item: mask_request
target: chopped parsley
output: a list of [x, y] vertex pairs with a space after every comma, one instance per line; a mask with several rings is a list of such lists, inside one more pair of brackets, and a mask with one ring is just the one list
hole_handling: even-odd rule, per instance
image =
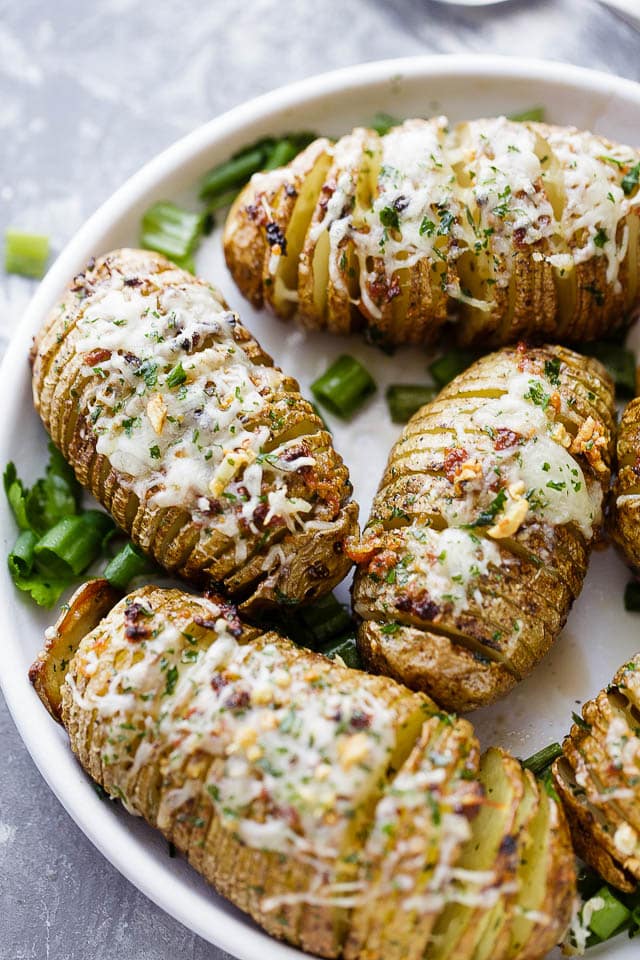
[[186, 381], [187, 377], [181, 362], [179, 362], [170, 372], [167, 376], [166, 381], [167, 386], [172, 387], [180, 386], [182, 384]]
[[397, 229], [399, 228], [399, 216], [398, 211], [391, 206], [386, 206], [380, 210], [379, 217], [382, 225], [388, 228]]
[[544, 410], [546, 410], [550, 401], [550, 395], [545, 392], [541, 383], [535, 380], [529, 380], [529, 389], [524, 395], [524, 399], [531, 401], [535, 405], [539, 406]]

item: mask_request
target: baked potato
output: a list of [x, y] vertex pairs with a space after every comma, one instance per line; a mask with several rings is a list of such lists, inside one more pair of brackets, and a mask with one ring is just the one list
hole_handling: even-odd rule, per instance
[[637, 888], [640, 875], [640, 653], [618, 670], [611, 684], [583, 706], [582, 713], [563, 742], [563, 756], [556, 760], [553, 769], [554, 783], [565, 808], [576, 852], [609, 883], [623, 891], [630, 892]]
[[120, 249], [93, 262], [72, 283], [36, 338], [33, 353], [33, 393], [36, 407], [53, 440], [74, 469], [79, 481], [93, 493], [136, 544], [167, 570], [199, 583], [216, 582], [249, 613], [269, 605], [310, 600], [327, 592], [346, 575], [351, 563], [342, 550], [343, 538], [357, 528], [357, 506], [350, 501], [349, 475], [318, 415], [300, 394], [297, 382], [281, 373], [210, 284], [180, 269], [155, 252]]
[[[360, 960], [403, 960], [445, 956], [463, 960], [541, 958], [567, 928], [575, 889], [573, 860], [561, 811], [529, 773], [503, 751], [491, 749], [483, 758], [469, 722], [440, 712], [432, 701], [385, 678], [353, 671], [271, 633], [244, 626], [224, 601], [148, 586], [124, 598], [102, 619], [105, 585], [99, 581], [80, 588], [30, 673], [51, 714], [60, 716], [81, 765], [114, 798], [158, 828], [208, 881], [273, 935], [320, 956]], [[87, 634], [79, 639], [78, 621], [84, 621]]]
[[640, 397], [635, 397], [625, 409], [619, 425], [617, 437], [617, 474], [612, 493], [612, 529], [613, 537], [629, 565], [636, 574], [640, 574]]
[[439, 395], [412, 417], [392, 451], [362, 537], [348, 541], [347, 550], [357, 566], [353, 589], [354, 609], [361, 621], [357, 644], [368, 667], [428, 693], [447, 710], [466, 711], [498, 699], [534, 668], [558, 635], [585, 577], [588, 555], [601, 525], [603, 496], [608, 491], [615, 425], [613, 384], [601, 364], [559, 346], [527, 347], [521, 344], [484, 357], [452, 381]]
[[321, 137], [284, 168], [254, 175], [232, 206], [225, 226], [224, 245], [228, 266], [243, 294], [256, 306], [266, 304], [282, 319], [295, 314], [305, 327], [344, 333], [363, 327], [371, 341], [386, 344], [430, 343], [449, 319], [460, 343], [499, 346], [524, 337], [573, 343], [605, 336], [636, 314], [640, 302], [638, 220], [639, 151], [574, 128], [510, 121], [504, 117], [475, 120], [450, 127], [446, 117], [408, 120], [380, 137], [374, 130], [358, 128], [334, 143]]

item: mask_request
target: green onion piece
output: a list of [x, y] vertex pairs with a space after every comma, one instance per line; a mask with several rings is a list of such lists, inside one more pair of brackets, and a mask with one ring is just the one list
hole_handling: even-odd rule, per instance
[[174, 261], [186, 258], [193, 253], [202, 233], [204, 215], [190, 212], [181, 208], [170, 202], [162, 201], [155, 204], [146, 211], [142, 219], [140, 241], [142, 247], [162, 253]]
[[602, 886], [594, 896], [603, 900], [605, 904], [599, 909], [594, 911], [589, 922], [589, 928], [601, 941], [605, 941], [614, 935], [629, 918], [632, 913], [612, 892], [608, 886]]
[[509, 120], [517, 122], [544, 122], [545, 118], [545, 108], [541, 107], [535, 107], [519, 112], [512, 113], [507, 116]]
[[459, 350], [453, 350], [443, 354], [430, 364], [429, 371], [439, 388], [442, 388], [458, 375], [466, 370], [469, 365], [477, 358], [477, 354], [471, 351]]
[[626, 610], [630, 612], [640, 612], [640, 582], [633, 580], [626, 584], [624, 596], [624, 605]]
[[[249, 148], [233, 157], [228, 161], [216, 167], [205, 176], [200, 189], [200, 199], [207, 200], [233, 189], [238, 189], [249, 180], [252, 174], [262, 169], [267, 157], [267, 151], [264, 140], [259, 145]], [[268, 141], [271, 145], [274, 141]]]
[[44, 535], [35, 546], [34, 553], [38, 568], [45, 574], [57, 579], [65, 578], [82, 573], [100, 555], [105, 539], [114, 529], [113, 521], [106, 514], [96, 510], [89, 510], [78, 516], [67, 517], [59, 522]]
[[392, 422], [403, 424], [407, 422], [415, 412], [433, 399], [437, 392], [434, 387], [411, 384], [393, 384], [388, 387], [386, 393], [386, 399]]
[[577, 889], [582, 901], [590, 900], [602, 885], [602, 880], [596, 872], [584, 864], [581, 864], [577, 873]]
[[368, 125], [381, 136], [383, 136], [388, 133], [390, 129], [401, 124], [403, 121], [385, 112], [377, 112]]
[[8, 501], [18, 525], [21, 530], [30, 530], [30, 524], [27, 518], [26, 504], [28, 491], [25, 488], [22, 482], [18, 477], [14, 462], [9, 462], [6, 467], [3, 477], [3, 484]]
[[19, 231], [9, 227], [5, 232], [5, 272], [11, 273], [40, 279], [44, 274], [49, 254], [49, 238], [45, 235], [30, 234]]
[[276, 169], [287, 164], [296, 157], [300, 150], [296, 142], [291, 139], [284, 138], [276, 142], [276, 143], [270, 152], [263, 166], [263, 170], [267, 171]]
[[562, 749], [559, 743], [553, 743], [546, 746], [536, 753], [523, 761], [522, 765], [533, 773], [537, 777], [544, 773], [558, 757], [562, 756]]
[[235, 199], [239, 192], [237, 189], [233, 189], [217, 195], [211, 200], [207, 206], [207, 213], [212, 214], [231, 205], [231, 204]]
[[362, 364], [354, 358], [348, 355], [341, 355], [311, 386], [311, 390], [316, 400], [337, 416], [346, 419], [352, 415], [376, 390], [376, 383]]
[[324, 645], [318, 648], [318, 651], [330, 659], [334, 659], [339, 656], [347, 666], [356, 669], [363, 669], [362, 661], [358, 652], [355, 637], [352, 635], [347, 635], [330, 640]]
[[307, 632], [311, 634], [313, 645], [321, 644], [332, 638], [344, 633], [353, 627], [352, 619], [348, 612], [338, 601], [333, 594], [329, 594], [308, 607], [304, 607], [299, 610], [298, 615]]
[[615, 343], [607, 341], [596, 341], [584, 345], [583, 352], [599, 360], [605, 367], [614, 381], [619, 394], [626, 396], [635, 396], [636, 390], [636, 361], [633, 352]]
[[109, 581], [111, 585], [124, 591], [131, 580], [135, 577], [152, 570], [153, 566], [147, 558], [139, 549], [129, 542], [117, 553], [107, 565], [102, 575]]
[[8, 564], [11, 575], [13, 579], [29, 576], [32, 571], [34, 563], [34, 549], [38, 539], [37, 535], [29, 530], [21, 532], [11, 552], [8, 557]]

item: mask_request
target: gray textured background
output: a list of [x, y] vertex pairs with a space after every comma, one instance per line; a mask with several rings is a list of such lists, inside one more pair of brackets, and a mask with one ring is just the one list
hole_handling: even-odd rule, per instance
[[[367, 60], [427, 53], [489, 52], [560, 59], [640, 79], [640, 35], [591, 0], [519, 0], [481, 10], [444, 6], [425, 0], [172, 0], [0, 0], [0, 230], [9, 225], [49, 233], [57, 252], [91, 211], [139, 166], [179, 136], [231, 106], [271, 88], [325, 70]], [[0, 697], [0, 960], [222, 960], [224, 955], [163, 914], [125, 880], [93, 849], [46, 787], [27, 754]], [[0, 276], [0, 345], [3, 349], [34, 286], [28, 280]]]

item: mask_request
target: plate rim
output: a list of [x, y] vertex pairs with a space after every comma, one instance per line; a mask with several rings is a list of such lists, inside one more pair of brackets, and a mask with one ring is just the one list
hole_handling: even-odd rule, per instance
[[[298, 107], [308, 100], [353, 92], [395, 78], [484, 76], [495, 80], [501, 77], [558, 82], [614, 97], [625, 95], [640, 102], [640, 83], [612, 74], [557, 61], [482, 54], [445, 54], [399, 58], [361, 63], [315, 75], [274, 89], [240, 104], [202, 124], [161, 151], [134, 173], [98, 207], [63, 248], [27, 305], [0, 366], [0, 382], [4, 391], [19, 387], [24, 379], [23, 363], [37, 320], [42, 320], [53, 302], [93, 246], [93, 238], [121, 219], [142, 196], [222, 137], [227, 137], [288, 108]], [[110, 842], [117, 839], [112, 819], [92, 806], [88, 815], [84, 814], [82, 800], [87, 792], [76, 790], [55, 767], [55, 751], [59, 748], [58, 731], [44, 711], [35, 709], [37, 699], [26, 676], [13, 676], [10, 659], [7, 668], [0, 670], [0, 686], [21, 739], [48, 786], [84, 835], [121, 874], [160, 908], [208, 942], [243, 960], [263, 960], [265, 949], [270, 957], [293, 960], [306, 954], [273, 938], [257, 927], [247, 915], [220, 913], [225, 920], [213, 933], [208, 924], [198, 922], [189, 906], [193, 893], [178, 897], [173, 883], [166, 884], [162, 875], [140, 869], [130, 863], [127, 849]], [[7, 575], [0, 582], [0, 627], [6, 635], [12, 635], [11, 608], [16, 598], [7, 592]], [[0, 420], [0, 456], [8, 453], [10, 417]], [[214, 902], [210, 903], [215, 911], [221, 908]]]

